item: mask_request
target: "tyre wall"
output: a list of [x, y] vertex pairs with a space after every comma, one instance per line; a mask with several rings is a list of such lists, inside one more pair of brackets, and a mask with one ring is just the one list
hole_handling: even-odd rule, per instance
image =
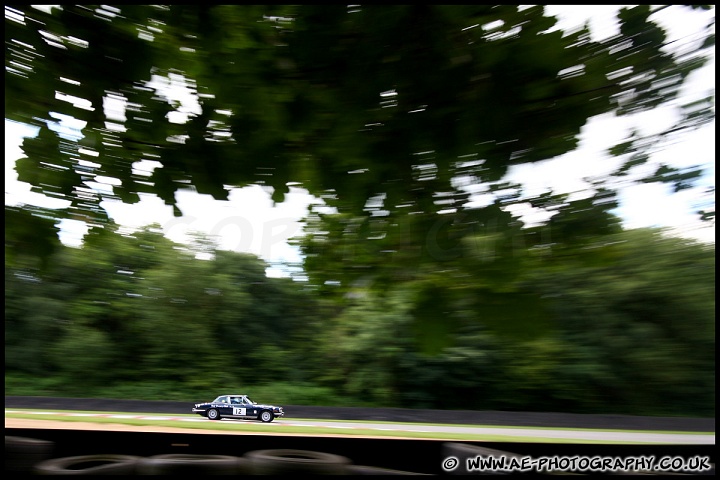
[[[59, 459], [50, 463], [51, 470], [68, 469], [72, 463], [92, 463], [94, 468], [128, 469], [128, 458], [132, 457], [131, 463], [147, 472], [192, 471], [198, 473], [215, 469], [235, 470], [239, 473], [258, 471], [266, 472], [268, 468], [298, 469], [321, 468], [326, 470], [353, 469], [355, 474], [390, 474], [389, 471], [436, 475], [443, 474], [442, 461], [458, 445], [439, 440], [390, 439], [346, 437], [310, 437], [275, 435], [223, 435], [188, 433], [130, 432], [51, 429], [24, 429], [6, 428], [6, 472], [16, 456], [15, 450], [8, 450], [8, 438], [33, 438], [34, 442], [23, 442], [23, 447], [32, 443], [35, 461]], [[546, 456], [612, 456], [616, 457], [643, 456], [681, 456], [687, 458], [698, 455], [707, 456], [715, 463], [715, 445], [637, 445], [553, 444], [490, 442], [464, 442], [465, 448], [481, 447], [483, 451], [506, 452], [511, 455]], [[47, 445], [53, 445], [52, 452], [48, 452]], [[22, 466], [27, 472], [27, 461]], [[37, 445], [43, 446], [40, 452]]]

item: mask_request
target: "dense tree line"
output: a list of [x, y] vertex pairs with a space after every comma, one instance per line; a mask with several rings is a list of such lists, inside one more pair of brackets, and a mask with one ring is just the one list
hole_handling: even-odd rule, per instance
[[[82, 248], [62, 247], [47, 270], [6, 265], [5, 342], [6, 394], [28, 393], [17, 389], [31, 381], [36, 395], [202, 398], [220, 391], [269, 388], [285, 402], [429, 408], [714, 416], [714, 247], [667, 236], [652, 230], [619, 231], [580, 246], [516, 247], [502, 255], [477, 248], [480, 237], [454, 257], [381, 291], [361, 284], [333, 291], [324, 284], [265, 276], [266, 263], [252, 255], [214, 249], [206, 238], [188, 247], [172, 243], [154, 226], [130, 235], [108, 230], [88, 238]], [[491, 272], [507, 269], [503, 279]]]

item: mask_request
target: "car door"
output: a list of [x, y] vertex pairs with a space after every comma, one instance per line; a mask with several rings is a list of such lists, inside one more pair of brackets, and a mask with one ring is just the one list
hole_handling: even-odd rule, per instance
[[238, 418], [247, 418], [249, 415], [248, 408], [250, 405], [246, 404], [242, 397], [232, 397], [230, 406], [231, 412], [231, 416]]
[[233, 407], [230, 397], [219, 397], [213, 405], [218, 411], [221, 417], [228, 417], [233, 415]]

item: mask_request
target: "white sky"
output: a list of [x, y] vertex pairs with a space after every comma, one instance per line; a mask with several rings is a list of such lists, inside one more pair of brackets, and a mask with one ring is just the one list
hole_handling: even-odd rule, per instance
[[[302, 233], [301, 219], [306, 215], [307, 206], [315, 200], [300, 189], [292, 188], [285, 202], [273, 207], [269, 192], [258, 186], [232, 190], [229, 201], [215, 201], [209, 196], [185, 191], [177, 193], [178, 206], [184, 217], [174, 218], [171, 207], [155, 196], [144, 196], [137, 205], [103, 202], [110, 216], [118, 223], [131, 229], [159, 222], [169, 239], [180, 243], [185, 241], [188, 232], [196, 231], [218, 236], [220, 248], [255, 253], [271, 263], [300, 262], [299, 252], [287, 244], [287, 239]], [[670, 185], [662, 184], [635, 185], [622, 191], [619, 213], [626, 228], [653, 226], [673, 228], [676, 234], [715, 243], [715, 228], [700, 225], [695, 212], [714, 204], [714, 197], [702, 196], [703, 186], [715, 186], [715, 122], [652, 156], [654, 162], [662, 161], [676, 167], [703, 165], [707, 171], [700, 182], [701, 187], [672, 194]], [[660, 131], [674, 122], [673, 105], [629, 119], [606, 116], [593, 118], [583, 130], [579, 149], [550, 161], [517, 167], [511, 170], [508, 180], [522, 183], [528, 196], [552, 190], [556, 193], [583, 192], [587, 185], [583, 178], [603, 175], [617, 168], [620, 163], [604, 154], [607, 148], [625, 139], [629, 126], [639, 127], [644, 134]], [[23, 136], [34, 136], [34, 131], [13, 122], [5, 121], [5, 204], [12, 205], [22, 203], [46, 206], [61, 206], [65, 203], [30, 192], [30, 186], [17, 181], [14, 162], [23, 155], [20, 146]], [[546, 11], [562, 18], [558, 28], [570, 28], [589, 19], [594, 36], [611, 35], [617, 31], [613, 17], [616, 6], [585, 6], [547, 6]], [[662, 21], [668, 30], [669, 40], [687, 41], [715, 11], [679, 16], [675, 7], [663, 11]], [[712, 63], [693, 75], [686, 89], [686, 95], [691, 98], [704, 96], [715, 89], [714, 56]], [[79, 222], [66, 220], [61, 223], [61, 240], [67, 245], [79, 245], [86, 228]], [[529, 208], [523, 214], [527, 223], [539, 218]], [[281, 276], [282, 270], [270, 268], [268, 274]]]

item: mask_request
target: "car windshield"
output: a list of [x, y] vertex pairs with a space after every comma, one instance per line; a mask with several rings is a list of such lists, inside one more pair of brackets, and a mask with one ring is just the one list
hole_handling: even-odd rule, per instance
[[247, 403], [255, 405], [257, 403], [253, 401], [247, 397], [245, 399]]

